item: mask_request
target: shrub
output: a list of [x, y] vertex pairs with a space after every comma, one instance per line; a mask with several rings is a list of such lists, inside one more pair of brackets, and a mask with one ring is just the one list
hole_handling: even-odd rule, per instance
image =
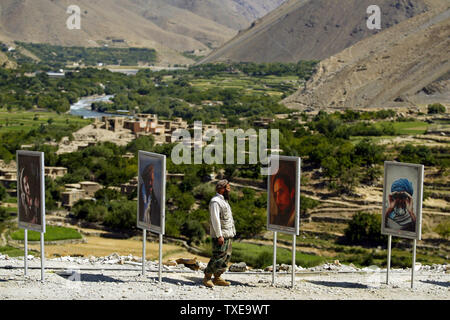
[[202, 241], [205, 237], [206, 233], [200, 221], [194, 220], [187, 220], [183, 225], [181, 229], [182, 234], [188, 238], [187, 242], [189, 243], [189, 244], [193, 242], [198, 243]]
[[3, 222], [10, 218], [10, 213], [5, 209], [7, 208], [1, 207], [0, 208], [0, 222]]
[[266, 223], [266, 210], [252, 206], [250, 208], [248, 203], [243, 201], [235, 204], [234, 207], [232, 204], [233, 216], [235, 221], [236, 233], [237, 238], [252, 238], [257, 235], [263, 230]]
[[5, 188], [1, 185], [0, 186], [0, 201], [4, 201], [2, 200], [6, 199], [7, 195], [7, 192]]
[[446, 221], [441, 223], [435, 228], [435, 232], [439, 234], [441, 237], [446, 239], [450, 238], [450, 222]]
[[428, 105], [428, 114], [434, 114], [445, 113], [446, 111], [446, 107], [439, 103], [434, 103], [436, 104], [432, 104]]
[[398, 159], [400, 162], [419, 163], [428, 166], [433, 166], [439, 164], [435, 157], [431, 149], [425, 146], [415, 146], [410, 144], [406, 144], [401, 150]]
[[110, 208], [104, 220], [105, 224], [113, 228], [122, 229], [133, 229], [136, 227], [137, 215], [137, 205], [136, 201], [123, 200], [125, 201], [112, 201], [110, 204]]
[[306, 196], [300, 195], [300, 210], [301, 214], [306, 214], [309, 209], [313, 209], [319, 205], [321, 203], [317, 200], [313, 199]]
[[348, 224], [348, 226], [345, 230], [345, 237], [347, 241], [351, 244], [358, 244], [362, 245], [375, 246], [385, 244], [387, 237], [381, 234], [381, 217], [380, 215], [362, 212], [359, 212], [353, 216], [352, 220]]

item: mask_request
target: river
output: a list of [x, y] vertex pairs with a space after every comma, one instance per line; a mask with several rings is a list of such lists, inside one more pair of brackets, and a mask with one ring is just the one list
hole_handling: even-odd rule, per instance
[[80, 116], [84, 118], [97, 118], [105, 116], [110, 116], [114, 114], [94, 111], [91, 110], [91, 104], [94, 102], [105, 102], [111, 100], [115, 95], [105, 95], [103, 96], [91, 96], [82, 98], [77, 102], [70, 106], [70, 115]]

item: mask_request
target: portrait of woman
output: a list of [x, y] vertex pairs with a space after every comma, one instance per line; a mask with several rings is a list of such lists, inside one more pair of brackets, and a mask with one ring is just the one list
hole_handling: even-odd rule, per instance
[[43, 201], [44, 197], [43, 168], [43, 154], [39, 152], [18, 151], [17, 156], [17, 160], [18, 172], [17, 176], [18, 208], [19, 227], [42, 232], [43, 230], [44, 218], [44, 205]]
[[298, 228], [299, 210], [300, 164], [300, 159], [295, 157], [281, 157], [280, 155], [278, 167], [279, 165], [278, 171], [274, 174], [269, 176], [268, 187], [268, 229], [276, 231], [285, 231], [289, 233], [297, 232]]

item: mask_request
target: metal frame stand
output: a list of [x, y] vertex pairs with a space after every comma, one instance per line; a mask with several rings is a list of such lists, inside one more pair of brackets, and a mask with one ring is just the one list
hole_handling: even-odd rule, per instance
[[40, 239], [41, 257], [41, 281], [44, 282], [45, 276], [45, 260], [44, 243], [44, 234], [42, 231], [40, 234]]
[[161, 234], [159, 234], [159, 282], [162, 283], [162, 253], [163, 239], [163, 235]]
[[414, 276], [416, 260], [416, 245], [417, 241], [415, 238], [413, 241], [413, 258], [412, 265], [411, 282], [411, 289], [415, 288], [414, 287]]
[[391, 262], [391, 251], [392, 235], [388, 235], [388, 248], [387, 265], [386, 283], [387, 284], [389, 284], [389, 277]]
[[294, 288], [295, 284], [295, 278], [296, 260], [296, 236], [294, 233], [293, 238], [292, 256], [292, 288]]
[[273, 267], [272, 282], [272, 286], [276, 285], [275, 284], [276, 272], [276, 261], [277, 241], [277, 232], [274, 232], [273, 239]]
[[145, 269], [146, 253], [146, 231], [147, 230], [143, 229], [143, 243], [142, 260], [142, 274], [144, 277], [145, 273]]
[[24, 231], [24, 276], [27, 276], [28, 274], [28, 264], [27, 260], [28, 252], [28, 231], [26, 228]]

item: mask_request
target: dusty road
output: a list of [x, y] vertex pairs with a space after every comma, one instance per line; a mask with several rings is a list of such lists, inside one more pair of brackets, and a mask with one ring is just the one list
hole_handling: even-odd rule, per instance
[[308, 269], [302, 269], [297, 272], [295, 278], [295, 287], [291, 289], [291, 274], [284, 272], [277, 273], [275, 286], [272, 286], [272, 273], [259, 271], [238, 273], [228, 272], [223, 276], [232, 283], [232, 287], [217, 287], [209, 289], [201, 285], [203, 275], [202, 271], [192, 271], [182, 265], [169, 267], [164, 266], [162, 274], [162, 283], [159, 283], [157, 261], [147, 261], [147, 274], [142, 276], [140, 263], [129, 257], [83, 258], [63, 257], [46, 261], [45, 281], [41, 283], [40, 259], [34, 258], [29, 261], [29, 275], [25, 277], [23, 271], [23, 259], [0, 257], [0, 300], [52, 300], [56, 299], [71, 300], [91, 300], [95, 299], [110, 300], [206, 300], [217, 299], [224, 300], [322, 300], [333, 299], [356, 300], [400, 300], [409, 299], [432, 300], [438, 299], [450, 300], [450, 277], [448, 265], [421, 266], [416, 272], [414, 289], [410, 288], [411, 270], [393, 269], [390, 278], [390, 285], [385, 284], [385, 270], [368, 268], [360, 269], [347, 266], [339, 266], [325, 265]]

